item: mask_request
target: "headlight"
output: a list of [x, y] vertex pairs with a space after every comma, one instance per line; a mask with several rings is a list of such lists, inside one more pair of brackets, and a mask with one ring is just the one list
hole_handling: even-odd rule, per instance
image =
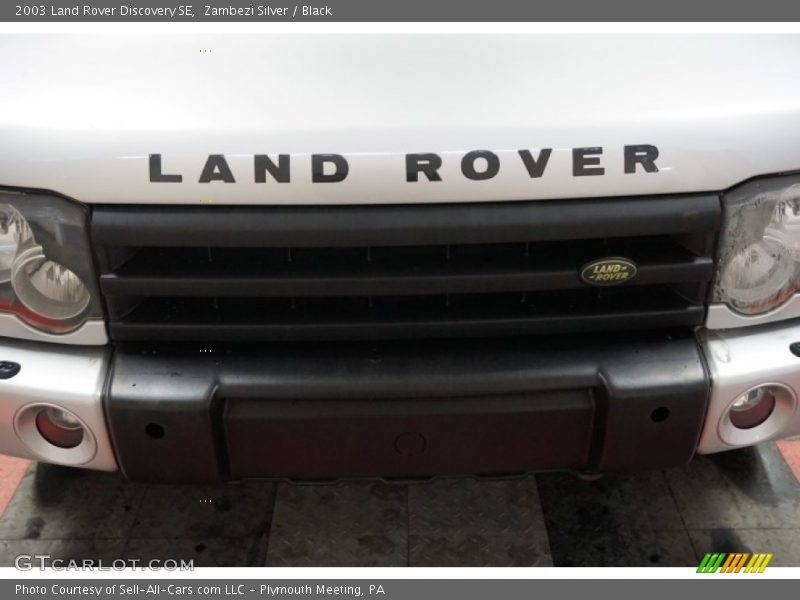
[[776, 308], [791, 298], [800, 287], [800, 175], [751, 181], [724, 195], [725, 225], [721, 236], [720, 267], [714, 289], [714, 301], [727, 304], [731, 309], [746, 315], [760, 314]]
[[25, 246], [33, 236], [25, 218], [13, 206], [3, 203], [0, 207], [0, 283], [4, 283], [10, 280], [13, 262], [21, 246]]
[[82, 313], [88, 305], [90, 298], [87, 288], [76, 274], [62, 265], [47, 258], [39, 245], [19, 253], [14, 262], [11, 281], [13, 290], [21, 303], [34, 312], [47, 318], [62, 321], [74, 318]]
[[74, 330], [90, 318], [100, 318], [102, 314], [96, 293], [86, 228], [87, 212], [83, 206], [59, 197], [36, 194], [26, 194], [0, 191], [0, 313], [11, 313], [36, 328], [51, 333], [64, 333]]

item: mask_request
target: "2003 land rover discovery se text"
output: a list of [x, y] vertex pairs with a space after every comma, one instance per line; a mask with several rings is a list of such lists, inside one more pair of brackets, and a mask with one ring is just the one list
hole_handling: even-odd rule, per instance
[[3, 36], [0, 48], [0, 452], [63, 465], [121, 472], [132, 480], [171, 482], [234, 481], [250, 478], [320, 480], [353, 477], [416, 478], [440, 475], [510, 475], [553, 468], [588, 472], [683, 465], [696, 454], [729, 450], [800, 433], [800, 90], [798, 38], [747, 36], [220, 36], [211, 37]]

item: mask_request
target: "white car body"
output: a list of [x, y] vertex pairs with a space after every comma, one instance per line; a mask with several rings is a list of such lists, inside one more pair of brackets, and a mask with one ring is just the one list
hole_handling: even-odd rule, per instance
[[[405, 35], [143, 36], [31, 36], [0, 37], [2, 57], [0, 112], [0, 185], [51, 190], [87, 203], [323, 204], [500, 201], [719, 191], [756, 176], [800, 169], [800, 80], [793, 76], [799, 45], [795, 36], [643, 36]], [[292, 180], [289, 184], [253, 183], [253, 154], [292, 154]], [[336, 184], [312, 185], [309, 154], [340, 153], [351, 163], [348, 178]], [[498, 176], [481, 182], [467, 181], [458, 168], [464, 152], [483, 149], [495, 151], [502, 161]], [[444, 156], [440, 182], [406, 183], [404, 155], [410, 152], [435, 152]], [[655, 144], [659, 149], [659, 173], [624, 174], [622, 148], [629, 144]], [[571, 148], [603, 146], [604, 176], [572, 177]], [[196, 183], [208, 154], [225, 154], [237, 183]], [[552, 148], [551, 162], [541, 178], [530, 179], [516, 152]], [[184, 174], [182, 184], [150, 184], [147, 156], [162, 153], [165, 172]]]
[[[800, 170], [800, 79], [796, 75], [800, 43], [798, 36], [668, 35], [628, 36], [526, 35], [338, 35], [16, 36], [0, 36], [0, 187], [50, 191], [89, 205], [340, 205], [499, 202], [721, 192], [751, 178]], [[800, 315], [797, 298], [768, 316], [743, 317], [722, 306], [710, 306], [708, 326], [719, 331], [699, 333], [712, 379], [709, 415], [698, 446], [699, 452], [712, 452], [800, 433], [796, 396], [800, 389], [800, 368], [788, 352], [771, 353], [770, 344], [792, 340], [796, 326], [763, 325]], [[14, 350], [13, 337], [78, 345], [64, 353], [71, 369], [85, 369], [84, 384], [71, 386], [78, 398], [70, 407], [94, 432], [96, 453], [78, 464], [65, 453], [45, 454], [20, 440], [16, 416], [28, 403], [46, 398], [52, 389], [38, 390], [35, 377], [6, 390], [0, 412], [0, 451], [90, 468], [115, 469], [113, 453], [103, 422], [97, 363], [109, 358], [91, 347], [108, 343], [103, 320], [88, 321], [83, 328], [64, 337], [40, 332], [9, 315], [0, 315], [1, 349]], [[735, 397], [766, 381], [784, 386], [791, 392], [780, 427], [735, 443], [720, 436], [720, 420]], [[254, 180], [254, 155], [290, 155], [292, 176], [288, 182]], [[460, 168], [465, 153], [478, 150], [492, 152], [500, 162], [496, 176], [481, 180], [467, 179]], [[312, 182], [312, 154], [343, 155], [350, 169], [343, 181]], [[440, 181], [407, 181], [406, 154], [435, 153], [441, 157]], [[624, 148], [631, 145], [657, 146], [657, 171], [625, 172]], [[603, 148], [593, 154], [604, 173], [592, 176], [574, 176], [574, 148]], [[235, 181], [199, 181], [209, 155], [223, 155]], [[531, 177], [518, 152], [538, 153], [553, 150], [542, 175]], [[32, 359], [45, 371], [56, 364], [60, 346], [52, 345]], [[150, 156], [160, 155], [160, 174], [181, 175], [181, 181], [154, 181]]]

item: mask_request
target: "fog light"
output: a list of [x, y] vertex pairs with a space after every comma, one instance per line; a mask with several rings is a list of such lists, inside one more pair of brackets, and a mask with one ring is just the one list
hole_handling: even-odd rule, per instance
[[78, 419], [70, 413], [59, 408], [48, 406], [39, 411], [35, 419], [36, 426], [41, 436], [51, 444], [61, 448], [76, 448], [83, 440], [84, 434], [83, 427]]
[[774, 394], [769, 387], [758, 387], [738, 397], [732, 404], [729, 410], [729, 415], [731, 423], [738, 429], [751, 429], [765, 422], [774, 411], [776, 404], [776, 399]]

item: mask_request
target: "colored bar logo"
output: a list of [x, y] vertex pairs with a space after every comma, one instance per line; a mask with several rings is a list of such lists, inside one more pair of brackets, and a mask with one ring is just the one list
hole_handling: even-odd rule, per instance
[[763, 573], [773, 557], [773, 553], [706, 553], [697, 570], [697, 573]]

